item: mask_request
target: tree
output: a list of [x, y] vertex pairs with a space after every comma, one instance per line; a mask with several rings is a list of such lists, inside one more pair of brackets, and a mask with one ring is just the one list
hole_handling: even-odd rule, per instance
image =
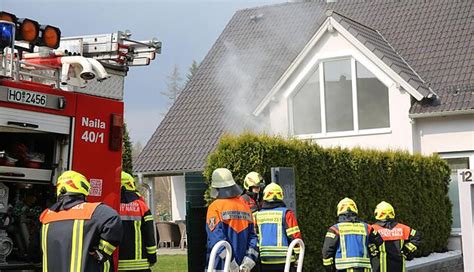
[[138, 142], [134, 142], [132, 146], [132, 162], [136, 162], [135, 161], [138, 157], [140, 153], [143, 149], [143, 146], [140, 141], [136, 141]]
[[122, 161], [122, 170], [126, 172], [131, 174], [133, 170], [132, 153], [132, 145], [126, 124], [124, 122], [123, 132], [123, 136]]
[[193, 60], [191, 66], [189, 67], [188, 74], [186, 76], [187, 80], [185, 85], [187, 85], [194, 76], [196, 73], [198, 69], [199, 65], [195, 60]]
[[177, 65], [174, 65], [174, 66], [171, 72], [167, 77], [167, 89], [166, 91], [162, 91], [161, 94], [169, 98], [169, 105], [170, 105], [175, 102], [178, 97], [183, 89], [182, 82], [183, 79], [180, 74], [179, 69]]

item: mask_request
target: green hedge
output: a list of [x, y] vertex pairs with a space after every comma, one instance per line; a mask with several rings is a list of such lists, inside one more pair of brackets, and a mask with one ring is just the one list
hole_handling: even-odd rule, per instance
[[305, 141], [262, 135], [247, 134], [239, 136], [226, 135], [222, 138], [216, 150], [209, 156], [204, 175], [209, 181], [214, 168], [226, 167], [231, 170], [237, 183], [241, 183], [248, 171], [256, 171], [262, 173], [266, 181], [270, 182], [270, 167], [295, 167], [298, 220], [307, 249], [305, 256], [305, 271], [322, 271], [321, 252], [322, 245], [327, 228], [336, 222], [336, 206], [339, 200], [347, 196], [355, 200], [359, 209], [359, 216], [370, 223], [374, 221], [373, 212], [376, 205], [383, 200], [387, 201], [395, 207], [398, 220], [420, 231], [424, 237], [417, 255], [427, 255], [433, 252], [445, 251], [450, 233], [452, 220], [451, 203], [447, 195], [450, 171], [446, 163], [437, 156], [426, 157], [399, 151], [381, 151], [357, 149], [343, 149], [337, 148], [325, 149]]

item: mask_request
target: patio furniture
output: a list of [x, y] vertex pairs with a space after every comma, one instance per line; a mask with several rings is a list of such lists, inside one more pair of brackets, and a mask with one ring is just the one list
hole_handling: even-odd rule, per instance
[[172, 248], [179, 244], [181, 239], [180, 234], [179, 228], [177, 224], [172, 222], [158, 222], [157, 221], [156, 226], [159, 236], [159, 240], [158, 247], [168, 247]]
[[180, 247], [183, 251], [186, 247], [187, 249], [187, 240], [186, 225], [185, 221], [177, 221], [177, 222], [181, 236], [180, 243]]

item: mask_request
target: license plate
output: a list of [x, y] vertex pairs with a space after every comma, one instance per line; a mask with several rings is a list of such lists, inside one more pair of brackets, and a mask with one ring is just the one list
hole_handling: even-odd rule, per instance
[[42, 107], [46, 107], [47, 103], [47, 95], [45, 94], [16, 89], [10, 89], [9, 87], [8, 92], [7, 101], [12, 102], [24, 104], [38, 106]]

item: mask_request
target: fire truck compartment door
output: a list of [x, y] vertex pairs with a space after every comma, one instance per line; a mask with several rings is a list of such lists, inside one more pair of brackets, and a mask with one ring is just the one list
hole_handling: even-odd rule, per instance
[[34, 112], [22, 110], [3, 107], [0, 107], [0, 131], [8, 128], [13, 130], [17, 129], [21, 129], [37, 131], [54, 133], [63, 134], [70, 134], [70, 117], [57, 115], [49, 114], [38, 112]]

